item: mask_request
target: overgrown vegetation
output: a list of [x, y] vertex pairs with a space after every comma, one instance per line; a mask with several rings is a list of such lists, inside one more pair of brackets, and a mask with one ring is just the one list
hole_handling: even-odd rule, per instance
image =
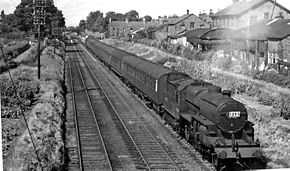
[[[30, 137], [26, 129], [19, 127], [19, 125], [12, 120], [20, 117], [21, 112], [24, 112], [27, 119], [30, 130], [34, 138], [37, 150], [41, 160], [41, 164], [44, 170], [62, 170], [64, 159], [64, 144], [62, 136], [63, 132], [62, 128], [64, 108], [63, 85], [63, 72], [64, 62], [61, 56], [55, 55], [51, 47], [43, 52], [41, 59], [41, 80], [37, 80], [37, 71], [35, 67], [30, 65], [27, 66], [25, 61], [34, 61], [34, 52], [33, 48], [29, 51], [15, 59], [20, 65], [17, 69], [11, 70], [14, 86], [12, 84], [8, 77], [8, 73], [0, 78], [1, 97], [3, 109], [2, 112], [2, 118], [9, 120], [4, 126], [6, 132], [3, 132], [2, 141], [3, 145], [2, 149], [7, 156], [7, 152], [12, 146], [13, 152], [5, 161], [5, 168], [9, 168], [13, 170], [36, 170], [40, 169], [40, 164], [36, 158]], [[22, 129], [23, 133], [17, 139], [16, 144], [11, 145], [11, 142], [17, 134], [17, 129]], [[57, 49], [59, 54], [61, 51]], [[12, 122], [11, 125], [7, 123]]]
[[25, 51], [30, 47], [27, 41], [19, 41], [21, 42], [15, 41], [11, 41], [13, 42], [9, 42], [6, 46], [5, 45], [3, 49], [4, 57], [1, 51], [0, 54], [0, 74], [8, 70], [9, 69], [15, 68], [19, 65], [13, 61], [11, 61], [17, 57], [17, 56]]
[[179, 44], [171, 44], [169, 43], [165, 40], [157, 41], [159, 40], [145, 39], [138, 39], [138, 36], [136, 36], [134, 40], [134, 42], [144, 44], [148, 46], [156, 47], [157, 48], [165, 52], [170, 53], [174, 55], [180, 56], [190, 60], [201, 61], [206, 60], [204, 59], [209, 59], [213, 56], [214, 52], [214, 51], [203, 52], [199, 50], [192, 48], [183, 46]]
[[[21, 116], [21, 112], [25, 112], [25, 111], [29, 110], [32, 104], [35, 99], [35, 96], [38, 92], [38, 82], [33, 79], [25, 76], [27, 72], [30, 73], [27, 69], [22, 69], [17, 72], [13, 74], [13, 80], [9, 80], [11, 79], [7, 76], [1, 77], [0, 79], [1, 99], [3, 112], [2, 113], [1, 117], [4, 118], [20, 118]], [[18, 73], [21, 72], [21, 74]]]

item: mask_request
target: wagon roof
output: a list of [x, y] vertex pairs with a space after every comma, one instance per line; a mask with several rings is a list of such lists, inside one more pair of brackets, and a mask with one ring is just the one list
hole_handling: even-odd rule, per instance
[[137, 56], [134, 54], [120, 49], [116, 49], [112, 51], [111, 50], [111, 54], [116, 57], [121, 58], [129, 56]]
[[158, 79], [164, 75], [171, 72], [169, 69], [167, 69], [161, 65], [157, 64], [142, 58], [138, 57], [134, 58], [124, 58], [123, 62], [128, 64], [135, 68], [136, 68], [141, 71], [148, 74], [149, 75], [156, 79]]

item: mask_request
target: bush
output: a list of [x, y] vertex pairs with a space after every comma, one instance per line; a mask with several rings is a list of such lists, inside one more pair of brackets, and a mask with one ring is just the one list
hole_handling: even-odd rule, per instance
[[8, 77], [4, 77], [0, 78], [1, 100], [2, 105], [4, 110], [2, 114], [2, 117], [11, 118], [18, 118], [21, 113], [21, 112], [25, 112], [31, 106], [34, 99], [35, 95], [38, 91], [38, 83], [32, 80], [24, 78], [25, 77], [19, 76], [15, 76], [17, 77], [13, 77], [13, 79], [14, 87], [12, 83], [12, 82]]
[[279, 86], [287, 88], [290, 88], [290, 77], [285, 76], [277, 73], [273, 71], [266, 71], [264, 72], [258, 71], [254, 73], [253, 76], [254, 79], [262, 80], [267, 82], [272, 83]]
[[213, 62], [213, 66], [220, 69], [225, 70], [229, 70], [231, 68], [232, 62], [231, 57], [227, 56], [220, 57], [217, 55], [216, 54], [212, 60]]

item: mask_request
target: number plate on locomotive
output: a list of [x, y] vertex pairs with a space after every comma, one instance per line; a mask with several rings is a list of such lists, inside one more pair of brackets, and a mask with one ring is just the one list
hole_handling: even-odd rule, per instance
[[235, 119], [240, 117], [240, 111], [233, 111], [228, 113], [228, 118]]

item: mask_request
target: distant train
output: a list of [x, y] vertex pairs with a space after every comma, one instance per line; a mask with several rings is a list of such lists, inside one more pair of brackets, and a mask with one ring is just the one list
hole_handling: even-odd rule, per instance
[[88, 38], [86, 41], [86, 46], [107, 66], [113, 71], [150, 107], [157, 111], [173, 128], [205, 156], [211, 162], [219, 169], [223, 168], [229, 163], [237, 163], [245, 167], [245, 162], [260, 156], [260, 146], [259, 142], [254, 140], [254, 133], [253, 124], [248, 119], [248, 114], [246, 109], [243, 104], [231, 98], [231, 92], [228, 90], [221, 91], [221, 87], [202, 81], [193, 79], [185, 73], [170, 70], [160, 65], [141, 58], [131, 53], [116, 48], [93, 39]]

